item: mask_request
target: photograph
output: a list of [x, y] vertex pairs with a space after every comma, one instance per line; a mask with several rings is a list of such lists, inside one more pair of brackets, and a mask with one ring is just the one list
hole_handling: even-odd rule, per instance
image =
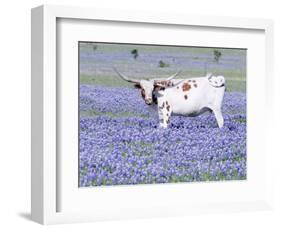
[[174, 183], [238, 181], [247, 179], [247, 49], [231, 47], [207, 47], [169, 45], [161, 44], [138, 44], [110, 43], [91, 41], [79, 41], [77, 45], [78, 53], [79, 108], [78, 131], [79, 144], [78, 155], [79, 162], [78, 169], [79, 176], [78, 187], [84, 187]]

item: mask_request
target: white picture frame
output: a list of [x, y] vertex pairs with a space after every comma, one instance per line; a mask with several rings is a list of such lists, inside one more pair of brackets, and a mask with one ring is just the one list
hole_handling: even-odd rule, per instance
[[[161, 191], [166, 190], [168, 205], [152, 204], [152, 207], [146, 207], [139, 204], [133, 205], [128, 194], [128, 203], [123, 207], [106, 204], [105, 210], [100, 207], [93, 209], [86, 207], [85, 200], [79, 207], [78, 202], [68, 203], [67, 207], [72, 207], [74, 211], [60, 209], [60, 200], [68, 196], [68, 191], [63, 188], [64, 192], [59, 192], [61, 181], [59, 176], [61, 164], [69, 164], [63, 161], [57, 156], [58, 146], [58, 125], [57, 120], [59, 108], [58, 98], [59, 90], [57, 79], [58, 69], [57, 46], [58, 32], [58, 23], [59, 19], [84, 20], [102, 21], [108, 23], [118, 22], [129, 23], [132, 27], [134, 23], [173, 28], [179, 25], [182, 29], [186, 26], [202, 28], [218, 28], [222, 30], [233, 30], [237, 29], [245, 31], [262, 31], [264, 38], [264, 69], [265, 73], [261, 73], [260, 77], [266, 83], [258, 85], [263, 88], [261, 95], [264, 99], [263, 105], [270, 111], [274, 109], [275, 101], [273, 95], [274, 76], [273, 71], [273, 24], [272, 20], [222, 17], [178, 15], [143, 12], [131, 12], [60, 6], [45, 5], [32, 9], [32, 147], [31, 196], [32, 200], [31, 207], [32, 219], [42, 224], [51, 224], [116, 219], [179, 215], [212, 212], [263, 210], [272, 208], [272, 173], [271, 163], [273, 159], [270, 134], [273, 126], [270, 114], [263, 112], [256, 120], [263, 131], [262, 135], [256, 138], [265, 138], [265, 143], [259, 143], [258, 147], [264, 150], [262, 157], [266, 162], [261, 170], [264, 175], [261, 183], [256, 185], [264, 189], [253, 200], [238, 198], [231, 200], [221, 198], [221, 201], [206, 198], [202, 203], [196, 202], [189, 206], [185, 203], [173, 202], [170, 195], [174, 194], [175, 189], [182, 194], [186, 192], [186, 184], [179, 184], [175, 185], [169, 184], [156, 187], [151, 185], [131, 187], [132, 197], [139, 196], [144, 193], [148, 196], [161, 196]], [[99, 193], [103, 193], [103, 199], [111, 199], [115, 196], [125, 192], [130, 188], [125, 186], [117, 189], [107, 188], [96, 192], [94, 196], [99, 196]], [[203, 194], [198, 191], [207, 187], [214, 191], [218, 183], [207, 183], [207, 185], [193, 184], [194, 189], [188, 187], [195, 194]], [[252, 188], [244, 184], [239, 185], [235, 184], [226, 184], [221, 187], [228, 186], [235, 190]], [[65, 201], [70, 202], [73, 197], [69, 196]], [[84, 191], [83, 196], [92, 191]], [[73, 179], [68, 179], [71, 184]]]

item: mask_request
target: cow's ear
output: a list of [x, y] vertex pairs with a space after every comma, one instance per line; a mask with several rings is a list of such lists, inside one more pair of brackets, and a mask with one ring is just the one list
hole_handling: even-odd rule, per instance
[[154, 88], [155, 91], [164, 90], [165, 88], [161, 86], [155, 85]]
[[157, 91], [158, 91], [162, 88], [159, 86], [154, 86], [154, 90]]
[[140, 89], [141, 88], [140, 84], [134, 84], [134, 87]]

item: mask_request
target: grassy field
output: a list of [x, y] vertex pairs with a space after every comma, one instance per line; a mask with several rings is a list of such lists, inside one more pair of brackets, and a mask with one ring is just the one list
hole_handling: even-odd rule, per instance
[[[133, 78], [164, 78], [180, 70], [182, 71], [178, 78], [186, 78], [203, 76], [207, 73], [212, 73], [215, 75], [222, 75], [226, 78], [227, 86], [227, 91], [232, 91], [246, 92], [246, 50], [236, 49], [203, 48], [187, 47], [175, 47], [153, 46], [127, 45], [97, 44], [98, 43], [80, 43], [80, 84], [89, 84], [109, 86], [131, 87], [131, 84], [122, 81], [111, 68], [116, 67], [120, 71]], [[215, 51], [219, 51], [221, 55], [218, 61], [215, 60]], [[138, 56], [135, 58], [131, 52], [136, 49]], [[160, 62], [164, 63], [161, 68]]]

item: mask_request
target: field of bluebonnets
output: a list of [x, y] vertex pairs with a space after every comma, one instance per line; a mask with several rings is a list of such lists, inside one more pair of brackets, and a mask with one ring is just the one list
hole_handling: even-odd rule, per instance
[[[92, 43], [79, 43], [80, 53], [80, 123], [79, 182], [81, 187], [105, 185], [116, 185], [206, 181], [239, 180], [246, 179], [246, 54], [246, 50], [230, 49], [152, 46], [127, 45]], [[152, 106], [147, 106], [143, 101], [138, 90], [128, 83], [120, 79], [112, 69], [113, 66], [130, 77], [139, 78], [167, 77], [180, 69], [182, 72], [178, 78], [185, 78], [203, 76], [207, 72], [225, 75], [227, 89], [223, 103], [223, 114], [225, 121], [224, 127], [219, 129], [212, 113], [208, 113], [195, 117], [172, 116], [169, 129], [162, 129], [158, 127], [157, 109]]]

